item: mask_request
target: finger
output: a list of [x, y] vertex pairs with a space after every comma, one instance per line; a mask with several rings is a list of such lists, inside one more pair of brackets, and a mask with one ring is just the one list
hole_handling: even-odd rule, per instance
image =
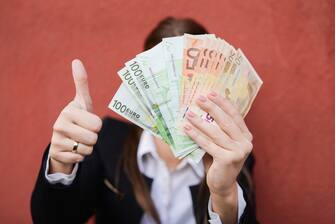
[[56, 122], [54, 126], [54, 130], [71, 139], [80, 143], [87, 144], [85, 145], [93, 146], [96, 142], [98, 137], [97, 134], [89, 130], [83, 128], [75, 124], [69, 122], [59, 121], [57, 122]]
[[231, 101], [224, 97], [219, 95], [215, 92], [211, 92], [213, 93], [208, 94], [208, 98], [217, 105], [230, 116], [237, 125], [248, 140], [251, 141], [252, 139], [253, 138], [251, 133], [245, 123], [243, 118], [240, 113], [237, 109], [231, 102]]
[[63, 116], [66, 118], [70, 121], [78, 125], [79, 126], [94, 132], [96, 133], [99, 132], [102, 126], [102, 122], [100, 118], [96, 115], [90, 112], [80, 109], [76, 106], [77, 103], [73, 101], [62, 111]]
[[84, 158], [85, 157], [77, 153], [69, 152], [56, 152], [58, 153], [53, 153], [51, 156], [50, 154], [51, 158], [52, 158], [59, 162], [64, 163], [71, 164], [83, 161]]
[[76, 95], [74, 100], [78, 102], [80, 104], [81, 108], [86, 110], [88, 111], [92, 111], [92, 102], [89, 91], [87, 73], [82, 63], [79, 59], [76, 59], [72, 61], [72, 70], [76, 91]]
[[184, 132], [199, 146], [209, 154], [213, 157], [216, 157], [223, 154], [225, 150], [221, 148], [207, 138], [197, 130], [189, 124], [185, 124], [184, 127]]
[[89, 146], [82, 143], [78, 143], [77, 153], [81, 154], [82, 155], [86, 156], [90, 155], [93, 151], [93, 146]]
[[239, 127], [235, 124], [231, 117], [214, 103], [203, 96], [200, 96], [196, 101], [200, 108], [202, 109], [210, 115], [224, 132], [225, 132], [234, 140], [240, 141], [245, 139], [243, 138], [245, 138], [242, 132]]
[[[58, 133], [54, 133], [52, 139], [52, 144], [59, 149], [60, 149], [60, 152], [72, 152], [75, 142], [75, 141], [62, 135]], [[93, 146], [89, 146], [85, 144], [81, 143], [79, 143], [77, 149], [77, 153], [78, 153], [84, 156], [89, 155], [91, 154], [93, 150]]]
[[234, 150], [235, 147], [236, 149], [236, 144], [226, 133], [221, 130], [221, 128], [216, 125], [213, 124], [206, 121], [191, 111], [189, 110], [186, 115], [187, 118], [190, 123], [200, 131], [204, 133], [207, 136], [216, 144], [228, 150]]

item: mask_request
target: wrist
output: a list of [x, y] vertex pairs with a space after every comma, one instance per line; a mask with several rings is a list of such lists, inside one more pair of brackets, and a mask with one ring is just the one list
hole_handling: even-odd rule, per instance
[[58, 173], [71, 174], [72, 170], [73, 170], [74, 164], [68, 164], [60, 162], [56, 160], [51, 157], [50, 156], [49, 164], [49, 168], [48, 172], [49, 174]]
[[[231, 223], [232, 220], [237, 220], [237, 211], [238, 201], [237, 190], [237, 186], [236, 182], [231, 186], [223, 190], [219, 191], [211, 191], [210, 189], [210, 194], [211, 198], [212, 208], [215, 213], [219, 214], [221, 220], [225, 220], [229, 222], [226, 223]], [[227, 214], [231, 214], [229, 215], [231, 219], [226, 220], [227, 216]]]
[[211, 196], [213, 196], [219, 198], [224, 198], [228, 197], [234, 193], [237, 189], [237, 183], [236, 181], [231, 184], [231, 185], [214, 189], [209, 188], [209, 189]]

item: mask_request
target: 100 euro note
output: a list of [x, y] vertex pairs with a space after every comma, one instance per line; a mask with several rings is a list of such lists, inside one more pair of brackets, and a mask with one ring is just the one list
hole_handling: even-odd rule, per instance
[[143, 76], [142, 79], [147, 83], [146, 87], [143, 91], [149, 99], [147, 100], [154, 105], [155, 111], [159, 118], [165, 129], [166, 134], [169, 139], [171, 149], [175, 156], [179, 157], [184, 156], [190, 153], [190, 150], [186, 153], [182, 153], [183, 148], [176, 148], [172, 137], [170, 128], [168, 126], [164, 115], [172, 113], [171, 109], [168, 105], [168, 103], [171, 99], [176, 97], [175, 95], [177, 92], [170, 91], [171, 86], [169, 82], [169, 76], [172, 76], [167, 72], [164, 54], [162, 54], [164, 47], [162, 42], [151, 49], [140, 54], [136, 55], [136, 60], [143, 72]]
[[[159, 84], [157, 80], [161, 78], [161, 73], [154, 73], [148, 68], [146, 63], [144, 59], [139, 58], [137, 57], [125, 63], [126, 66], [132, 76], [139, 91], [143, 97], [145, 103], [150, 110], [152, 114], [154, 114], [157, 127], [161, 136], [165, 142], [173, 147], [173, 142], [171, 136], [163, 118], [159, 107], [157, 102], [156, 95], [153, 94], [155, 89]], [[151, 49], [142, 53], [142, 57], [148, 56], [154, 49]]]
[[109, 104], [109, 108], [118, 114], [142, 128], [151, 132], [154, 136], [159, 137], [159, 133], [157, 128], [152, 119], [151, 115], [147, 112], [142, 107], [135, 98], [133, 94], [132, 94], [124, 83], [122, 83], [114, 96]]

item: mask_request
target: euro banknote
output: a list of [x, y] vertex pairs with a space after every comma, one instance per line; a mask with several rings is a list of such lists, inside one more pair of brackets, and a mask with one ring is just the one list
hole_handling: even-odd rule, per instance
[[211, 115], [199, 108], [196, 103], [196, 99], [200, 96], [215, 91], [230, 100], [243, 117], [247, 114], [255, 98], [263, 83], [256, 71], [241, 49], [237, 49], [223, 39], [217, 37], [213, 34], [195, 35], [185, 34], [181, 36], [163, 38], [161, 42], [152, 48], [137, 55], [125, 63], [125, 66], [117, 72], [122, 81], [122, 83], [109, 104], [109, 108], [140, 127], [149, 131], [154, 135], [169, 144], [172, 152], [178, 158], [188, 157], [196, 161], [200, 161], [205, 152], [188, 136], [184, 133], [182, 128], [186, 121], [185, 115], [188, 110], [192, 110], [199, 116], [209, 122], [217, 125]]

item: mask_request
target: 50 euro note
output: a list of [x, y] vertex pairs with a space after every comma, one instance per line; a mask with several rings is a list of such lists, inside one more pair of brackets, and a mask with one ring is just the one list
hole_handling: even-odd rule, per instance
[[157, 137], [159, 137], [159, 133], [157, 127], [153, 121], [151, 115], [147, 112], [142, 107], [135, 98], [133, 94], [132, 94], [124, 83], [122, 83], [114, 96], [108, 106], [112, 110], [123, 117], [132, 122], [143, 129], [148, 130], [152, 134]]
[[[180, 101], [182, 97], [189, 87], [188, 83], [183, 82], [184, 77], [183, 76], [183, 59], [185, 47], [185, 37], [190, 35], [186, 35], [184, 36], [172, 37], [163, 39], [164, 52], [166, 65], [167, 73], [171, 75], [169, 77], [170, 93], [171, 91], [169, 102], [168, 100], [167, 106], [170, 110], [169, 114], [163, 112], [163, 116], [170, 131], [176, 147], [177, 155], [180, 158], [190, 154], [194, 157], [200, 157], [195, 155], [200, 155], [204, 153], [194, 152], [193, 151], [201, 149], [198, 146], [194, 145], [192, 139], [188, 136], [183, 133], [176, 125], [180, 112]], [[203, 39], [207, 37], [216, 37], [213, 34], [205, 35], [198, 35], [199, 38]], [[184, 93], [179, 93], [184, 90]]]
[[213, 84], [221, 69], [224, 62], [224, 51], [227, 46], [226, 42], [215, 39], [212, 35], [195, 36], [191, 35], [184, 35], [184, 41], [183, 50], [181, 58], [183, 59], [182, 68], [182, 73], [180, 83], [180, 102], [178, 114], [175, 120], [176, 137], [178, 145], [187, 151], [187, 149], [194, 154], [189, 156], [197, 155], [197, 160], [199, 160], [205, 152], [195, 144], [193, 140], [182, 131], [184, 117], [187, 110], [194, 97], [196, 97], [203, 92], [204, 89]]
[[[223, 73], [221, 76], [221, 80], [211, 89], [217, 92], [231, 101], [243, 117], [247, 114], [263, 82], [262, 81], [255, 70], [251, 64], [240, 49], [235, 52], [232, 51], [231, 57], [226, 61], [226, 67], [224, 66]], [[191, 110], [203, 119], [212, 124], [217, 125], [214, 118], [212, 116], [195, 105], [194, 104]]]
[[217, 87], [218, 91], [232, 102], [244, 118], [249, 111], [253, 102], [263, 83], [263, 82], [257, 73], [252, 65], [244, 54], [241, 49], [238, 49], [236, 56], [228, 73], [229, 74], [223, 82], [219, 82]]
[[193, 142], [188, 136], [183, 136], [183, 138], [180, 138], [181, 134], [179, 130], [177, 129], [175, 124], [177, 116], [179, 112], [179, 85], [182, 71], [183, 55], [184, 36], [178, 36], [176, 37], [164, 38], [162, 42], [163, 44], [163, 48], [164, 60], [167, 74], [169, 74], [167, 77], [169, 89], [167, 96], [166, 104], [165, 109], [162, 109], [162, 114], [167, 126], [170, 131], [173, 140], [175, 144], [175, 155], [178, 157], [183, 157], [190, 153], [194, 150], [200, 147], [187, 148], [183, 147], [185, 143], [187, 146], [187, 142]]
[[179, 112], [179, 86], [182, 73], [183, 54], [184, 36], [178, 36], [176, 37], [163, 38], [162, 42], [163, 44], [163, 51], [166, 71], [168, 75], [168, 88], [167, 95], [165, 103], [166, 105], [162, 106], [161, 110], [163, 117], [168, 129], [169, 129], [173, 140], [175, 144], [175, 155], [180, 158], [182, 158], [186, 156], [198, 162], [202, 157], [204, 153], [198, 146], [188, 147], [184, 147], [188, 145], [193, 141], [187, 136], [186, 136], [177, 129], [175, 124], [177, 116]]
[[[230, 101], [236, 108], [240, 113], [242, 117], [245, 117], [251, 106], [263, 82], [251, 64], [240, 49], [238, 49], [235, 54], [228, 69], [224, 73], [221, 80], [213, 89], [221, 95], [230, 100]], [[207, 121], [216, 125], [214, 118], [209, 114], [198, 107], [194, 112]]]

